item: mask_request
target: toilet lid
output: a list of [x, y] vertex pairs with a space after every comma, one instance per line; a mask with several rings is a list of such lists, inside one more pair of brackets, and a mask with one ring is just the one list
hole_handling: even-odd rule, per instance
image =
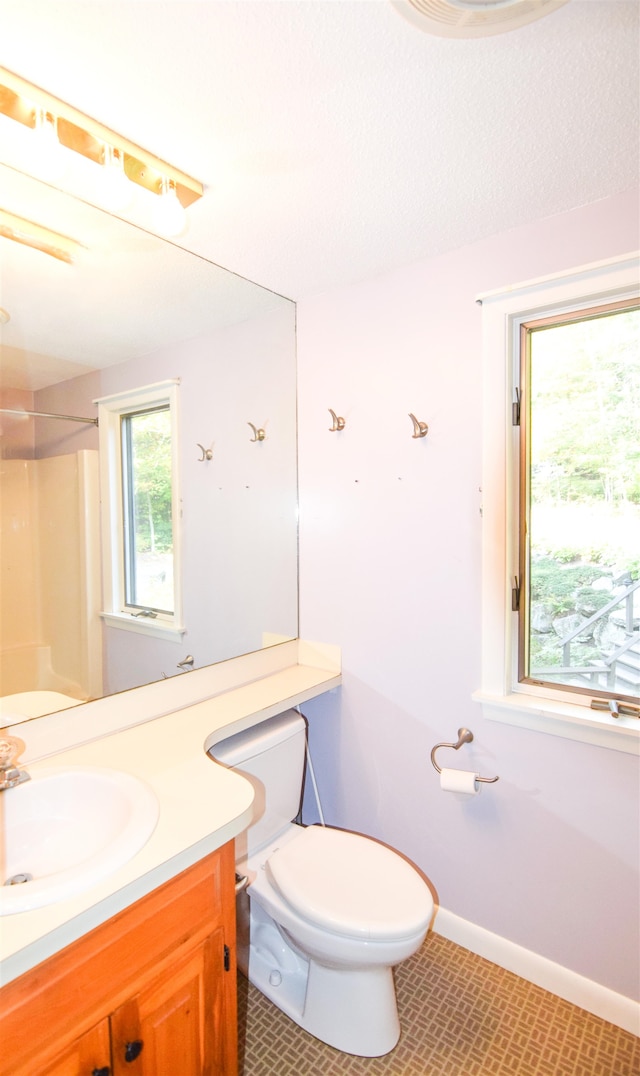
[[427, 927], [433, 911], [433, 900], [429, 889], [416, 870], [397, 853], [371, 839], [345, 831], [311, 825], [301, 830], [300, 836], [273, 852], [265, 865], [270, 880], [290, 906], [305, 919], [335, 933], [372, 940], [398, 940], [411, 937]]

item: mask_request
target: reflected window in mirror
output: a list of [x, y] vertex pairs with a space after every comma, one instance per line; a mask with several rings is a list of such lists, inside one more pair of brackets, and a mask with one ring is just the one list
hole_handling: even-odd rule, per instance
[[182, 635], [180, 548], [178, 461], [177, 381], [169, 381], [98, 400], [101, 459], [101, 487], [102, 501], [104, 618], [113, 626], [166, 638]]
[[124, 578], [124, 607], [135, 616], [156, 617], [158, 613], [174, 615], [174, 551], [172, 509], [172, 471], [171, 414], [168, 406], [126, 413], [121, 416], [121, 478], [123, 506]]

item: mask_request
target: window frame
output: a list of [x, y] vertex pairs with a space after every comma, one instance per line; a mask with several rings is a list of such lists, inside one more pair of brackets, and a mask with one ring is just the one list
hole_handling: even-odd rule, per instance
[[[179, 380], [173, 379], [97, 399], [98, 412], [102, 517], [103, 610], [100, 616], [109, 626], [176, 642], [185, 632], [182, 604], [181, 507], [179, 480], [178, 393]], [[173, 569], [174, 612], [157, 611], [155, 618], [138, 617], [126, 603], [125, 530], [123, 484], [122, 416], [161, 408], [168, 408], [170, 414], [172, 457], [171, 473], [172, 491]]]
[[577, 312], [608, 303], [640, 296], [640, 260], [636, 252], [479, 296], [476, 300], [482, 304], [483, 344], [483, 470], [482, 493], [483, 530], [482, 553], [482, 667], [481, 686], [473, 695], [487, 718], [634, 753], [640, 753], [640, 720], [634, 717], [614, 717], [605, 712], [590, 710], [589, 703], [592, 696], [518, 680], [518, 616], [512, 609], [512, 591], [516, 577], [520, 578], [519, 549], [520, 427], [512, 425], [512, 409], [520, 374], [520, 325], [556, 315], [571, 308]]
[[[592, 307], [576, 309], [570, 303], [570, 308], [551, 316], [524, 321], [519, 319], [519, 339], [517, 361], [518, 366], [516, 387], [518, 396], [518, 422], [513, 424], [519, 426], [519, 480], [517, 492], [519, 501], [518, 556], [519, 567], [517, 588], [517, 683], [541, 686], [555, 686], [553, 682], [527, 671], [530, 637], [531, 603], [527, 600], [531, 585], [531, 572], [530, 551], [527, 536], [530, 530], [531, 496], [531, 465], [532, 403], [530, 390], [532, 334], [538, 330], [595, 320], [631, 309], [638, 309], [639, 299], [626, 297]], [[559, 682], [556, 688], [564, 694], [571, 693], [605, 700], [611, 698], [638, 705], [638, 699], [625, 694], [587, 686], [582, 687], [566, 685]]]

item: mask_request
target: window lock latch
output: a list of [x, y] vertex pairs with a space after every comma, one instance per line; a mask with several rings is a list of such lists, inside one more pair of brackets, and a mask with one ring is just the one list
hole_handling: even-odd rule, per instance
[[511, 608], [513, 612], [519, 611], [520, 601], [520, 586], [517, 577], [514, 577], [514, 585], [511, 592]]
[[603, 710], [607, 711], [615, 718], [622, 716], [634, 716], [640, 718], [640, 706], [634, 704], [626, 701], [620, 701], [616, 699], [596, 698], [591, 699], [590, 708], [594, 710]]
[[512, 425], [515, 427], [520, 426], [521, 418], [520, 419], [521, 407], [521, 397], [519, 388], [515, 388], [514, 392], [515, 394], [515, 399], [512, 403]]
[[157, 613], [150, 609], [143, 609], [135, 613], [132, 613], [132, 616], [136, 618], [140, 617], [156, 619], [157, 617]]

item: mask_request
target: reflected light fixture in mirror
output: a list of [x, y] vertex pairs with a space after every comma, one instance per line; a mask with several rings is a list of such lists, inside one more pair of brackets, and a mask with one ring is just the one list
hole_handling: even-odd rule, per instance
[[[18, 156], [22, 150], [22, 163], [15, 165], [53, 183], [59, 182], [67, 164], [77, 155], [99, 165], [94, 182], [93, 197], [111, 211], [126, 208], [125, 192], [128, 184], [135, 185], [130, 189], [143, 188], [156, 196], [156, 214], [160, 214], [163, 235], [175, 235], [185, 231], [187, 219], [185, 210], [204, 193], [202, 184], [178, 169], [124, 138], [95, 120], [4, 68], [0, 68], [0, 113], [32, 132], [30, 140], [18, 139]], [[35, 148], [37, 138], [45, 153]]]
[[85, 249], [79, 242], [72, 238], [53, 231], [37, 223], [0, 209], [0, 236], [14, 241], [23, 245], [42, 252], [68, 264], [74, 264]]

